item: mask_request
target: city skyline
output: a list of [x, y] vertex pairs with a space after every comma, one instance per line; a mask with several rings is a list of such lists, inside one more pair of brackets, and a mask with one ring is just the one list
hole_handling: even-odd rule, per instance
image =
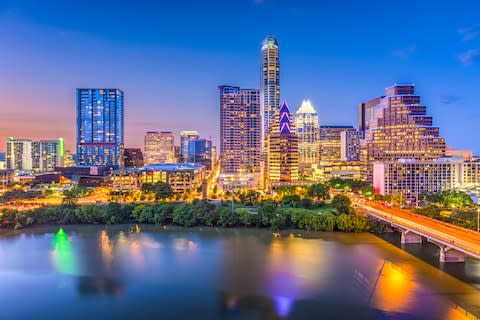
[[[195, 3], [186, 9], [182, 19], [199, 19], [195, 9], [220, 19], [194, 31], [180, 28], [170, 34], [153, 35], [147, 22], [138, 23], [125, 38], [112, 29], [103, 30], [104, 24], [94, 19], [90, 27], [81, 21], [86, 12], [81, 9], [73, 15], [73, 5], [65, 4], [40, 7], [31, 1], [8, 1], [0, 5], [0, 41], [12, 44], [0, 53], [0, 93], [3, 97], [0, 103], [0, 150], [5, 152], [5, 139], [9, 136], [37, 139], [65, 138], [66, 148], [74, 151], [75, 131], [71, 124], [75, 121], [75, 89], [79, 87], [118, 87], [125, 92], [125, 147], [142, 147], [145, 131], [173, 131], [176, 135], [183, 130], [197, 130], [219, 146], [217, 86], [222, 84], [258, 89], [260, 44], [267, 34], [273, 34], [279, 39], [282, 59], [282, 101], [287, 101], [294, 113], [303, 99], [309, 98], [316, 107], [322, 125], [356, 125], [358, 104], [377, 94], [379, 90], [395, 83], [415, 83], [449, 146], [458, 149], [473, 149], [475, 154], [480, 154], [480, 143], [469, 132], [478, 117], [478, 94], [475, 89], [479, 65], [475, 60], [478, 44], [475, 10], [479, 4], [465, 2], [463, 7], [448, 8], [453, 17], [448, 24], [434, 14], [447, 11], [443, 3], [431, 8], [428, 1], [422, 4], [407, 1], [404, 9], [400, 8], [399, 13], [416, 19], [423, 18], [421, 28], [391, 21], [381, 15], [387, 8], [381, 4], [367, 5], [348, 23], [356, 23], [373, 15], [378, 15], [378, 23], [383, 23], [380, 29], [369, 23], [358, 27], [368, 33], [356, 41], [354, 32], [345, 32], [345, 20], [338, 22], [331, 20], [341, 14], [339, 7], [301, 1], [293, 7], [286, 3], [274, 3], [267, 1], [246, 1], [239, 5], [239, 14], [246, 14], [253, 22], [234, 42], [225, 37], [225, 31], [197, 37], [187, 35], [219, 27], [224, 18], [220, 18], [223, 9], [211, 3], [199, 8]], [[304, 21], [304, 27], [296, 26], [290, 30], [279, 21], [268, 25], [260, 16], [271, 9], [273, 13]], [[150, 4], [149, 8], [159, 15], [180, 11], [177, 4], [160, 5]], [[147, 15], [147, 21], [158, 27], [175, 26], [179, 23], [168, 19], [160, 23], [144, 9], [135, 9]], [[108, 19], [128, 17], [126, 7], [119, 5]], [[319, 19], [314, 19], [307, 9], [314, 7], [323, 9]], [[68, 21], [54, 14], [59, 11], [71, 13]], [[97, 51], [81, 56], [89, 46], [99, 47]], [[192, 88], [187, 96], [180, 94], [185, 86]], [[43, 77], [46, 69], [54, 71], [52, 76]], [[173, 61], [180, 68], [175, 70], [167, 64]], [[29, 87], [29, 95], [20, 94], [25, 86]], [[182, 117], [175, 116], [181, 107], [185, 110]], [[125, 39], [137, 35], [129, 45]], [[418, 31], [418, 36], [409, 36], [412, 30]], [[442, 33], [442, 41], [432, 34]], [[107, 1], [97, 4], [101, 7], [107, 5]], [[421, 15], [427, 8], [431, 14]], [[364, 17], [365, 10], [374, 10]]]

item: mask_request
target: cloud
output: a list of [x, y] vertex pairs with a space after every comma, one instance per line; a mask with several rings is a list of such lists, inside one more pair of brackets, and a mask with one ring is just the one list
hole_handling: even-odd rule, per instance
[[462, 38], [463, 41], [470, 41], [480, 36], [480, 25], [473, 25], [473, 26], [465, 28], [458, 29], [458, 32]]
[[398, 50], [393, 51], [392, 54], [395, 57], [402, 59], [407, 59], [411, 56], [416, 52], [416, 44], [410, 44], [408, 47]]
[[471, 49], [458, 55], [458, 58], [461, 63], [466, 66], [472, 65], [479, 57], [480, 59], [480, 49]]

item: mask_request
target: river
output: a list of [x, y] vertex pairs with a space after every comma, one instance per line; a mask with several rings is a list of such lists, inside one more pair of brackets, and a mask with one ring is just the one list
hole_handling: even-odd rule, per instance
[[430, 245], [407, 245], [408, 252], [399, 248], [398, 237], [390, 233], [381, 237], [366, 233], [359, 234], [287, 232], [277, 235], [265, 230], [200, 228], [188, 229], [122, 225], [118, 226], [75, 226], [34, 228], [19, 232], [0, 232], [0, 319], [316, 319], [471, 319], [480, 316], [480, 262], [468, 259], [466, 263], [441, 266], [436, 261], [436, 250]]

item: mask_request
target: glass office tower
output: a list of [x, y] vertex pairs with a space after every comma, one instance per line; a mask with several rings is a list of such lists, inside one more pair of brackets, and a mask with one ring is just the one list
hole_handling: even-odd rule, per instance
[[123, 163], [124, 133], [124, 92], [118, 89], [77, 89], [77, 164], [81, 166], [104, 166], [121, 167]]
[[262, 41], [261, 54], [261, 110], [263, 119], [262, 140], [263, 142], [268, 133], [268, 129], [274, 120], [274, 115], [276, 111], [279, 111], [280, 105], [280, 75], [279, 48], [277, 38], [273, 36], [268, 36]]

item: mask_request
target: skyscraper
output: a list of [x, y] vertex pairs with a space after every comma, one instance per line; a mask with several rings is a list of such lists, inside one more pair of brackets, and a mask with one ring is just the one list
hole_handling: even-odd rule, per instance
[[301, 106], [296, 112], [295, 123], [296, 131], [298, 139], [299, 163], [300, 166], [305, 165], [311, 165], [319, 162], [319, 150], [320, 130], [318, 116], [316, 111], [309, 100], [303, 100]]
[[220, 147], [221, 167], [222, 173], [235, 174], [256, 174], [260, 172], [261, 137], [262, 127], [260, 109], [260, 95], [259, 90], [253, 89], [243, 89], [233, 86], [219, 86], [220, 98]]
[[280, 73], [279, 50], [278, 42], [275, 36], [268, 36], [262, 41], [261, 54], [261, 87], [260, 91], [261, 97], [261, 109], [263, 121], [262, 134], [262, 142], [268, 133], [268, 129], [273, 120], [274, 113], [279, 110], [280, 104]]
[[188, 149], [189, 141], [194, 140], [192, 139], [197, 139], [200, 137], [198, 132], [196, 131], [181, 131], [180, 134], [180, 162], [184, 162], [182, 163], [188, 162]]
[[368, 181], [372, 182], [373, 161], [395, 161], [401, 159], [430, 160], [444, 156], [446, 147], [444, 138], [439, 137], [439, 128], [433, 126], [432, 116], [427, 115], [425, 106], [421, 104], [420, 96], [414, 94], [414, 85], [395, 85], [386, 89], [386, 96], [380, 99], [376, 107], [372, 107], [372, 112], [366, 112], [365, 122], [367, 123], [365, 134], [364, 154], [367, 172], [366, 173]]
[[124, 133], [124, 92], [118, 89], [77, 89], [77, 164], [81, 166], [108, 166], [121, 167], [123, 163]]
[[267, 174], [269, 186], [293, 183], [298, 180], [298, 140], [296, 135], [292, 117], [287, 104], [283, 103], [280, 109], [275, 112], [273, 124], [270, 127], [267, 139]]
[[166, 163], [176, 163], [174, 139], [174, 134], [171, 132], [147, 132], [145, 136], [144, 155], [144, 165]]

